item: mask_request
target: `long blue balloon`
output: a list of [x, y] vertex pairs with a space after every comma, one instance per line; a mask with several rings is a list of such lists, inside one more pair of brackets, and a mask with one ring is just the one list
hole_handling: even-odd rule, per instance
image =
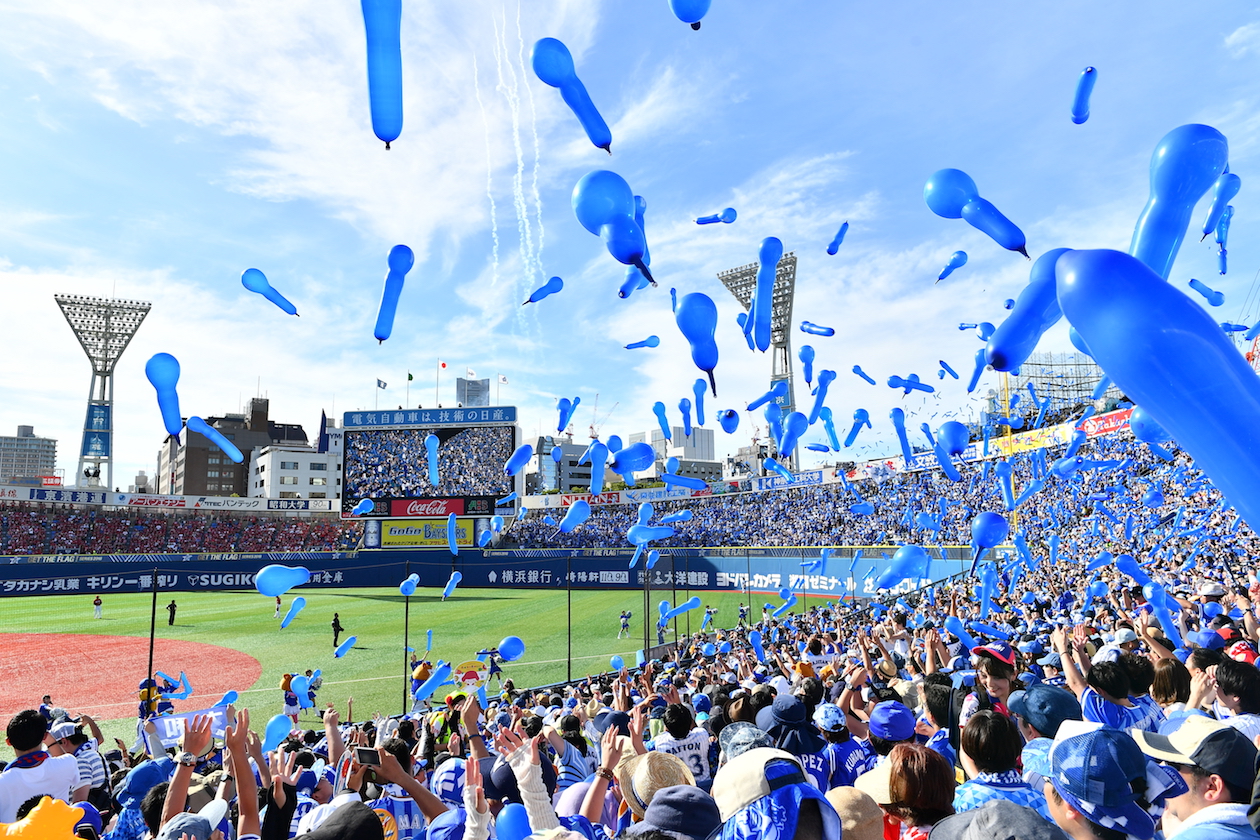
[[985, 350], [985, 361], [997, 371], [1012, 371], [1025, 363], [1046, 331], [1061, 319], [1062, 313], [1058, 303], [1054, 269], [1058, 258], [1070, 249], [1058, 248], [1046, 252], [1035, 261], [1030, 271], [1029, 283], [1019, 294], [1008, 317], [989, 338]]
[[439, 448], [440, 442], [438, 438], [435, 434], [431, 433], [425, 436], [424, 443], [427, 453], [428, 479], [431, 485], [436, 487], [440, 484], [439, 463]]
[[1157, 275], [1133, 258], [1115, 251], [1075, 251], [1062, 257], [1057, 269], [1060, 303], [1067, 318], [1082, 335], [1096, 359], [1120, 389], [1178, 442], [1253, 528], [1260, 527], [1260, 379], [1206, 311], [1174, 286], [1155, 282]]
[[846, 220], [841, 226], [836, 236], [828, 246], [826, 250], [829, 255], [835, 255], [843, 242], [849, 228], [849, 222]]
[[691, 413], [691, 401], [686, 398], [682, 398], [679, 403], [679, 408], [683, 421], [683, 426], [684, 436], [689, 438], [692, 432]]
[[726, 433], [732, 434], [737, 430], [740, 418], [739, 413], [732, 409], [726, 409], [719, 412], [717, 416], [719, 424]]
[[718, 319], [717, 306], [710, 297], [702, 293], [694, 292], [683, 296], [679, 301], [675, 316], [676, 324], [690, 344], [692, 360], [696, 367], [707, 372], [712, 393], [716, 397], [716, 388], [713, 371], [717, 364], [719, 356], [718, 347], [714, 338]]
[[592, 144], [611, 153], [611, 132], [576, 73], [573, 58], [567, 46], [557, 39], [548, 37], [535, 42], [531, 55], [531, 65], [537, 77], [546, 84], [559, 89], [563, 99], [578, 119]]
[[430, 697], [438, 687], [451, 677], [452, 667], [450, 663], [441, 663], [434, 670], [430, 677], [418, 687], [414, 695], [415, 701], [422, 702]]
[[1082, 124], [1088, 120], [1090, 113], [1090, 98], [1097, 79], [1097, 70], [1091, 66], [1085, 68], [1079, 76], [1071, 111], [1073, 124]]
[[693, 384], [692, 390], [695, 397], [695, 424], [699, 426], [704, 426], [704, 399], [706, 391], [706, 386], [704, 380], [697, 378]]
[[608, 447], [603, 443], [597, 440], [592, 442], [589, 450], [591, 465], [591, 472], [589, 488], [592, 495], [599, 495], [603, 490], [604, 477], [608, 454]]
[[190, 416], [187, 422], [187, 427], [189, 431], [198, 433], [210, 440], [214, 444], [235, 463], [242, 463], [243, 455], [236, 446], [216, 429], [211, 426], [198, 416]]
[[522, 305], [533, 303], [540, 301], [551, 295], [561, 291], [564, 285], [562, 279], [557, 276], [552, 276], [544, 285], [533, 291], [529, 297]]
[[361, 0], [367, 39], [367, 63], [372, 125], [375, 135], [386, 144], [386, 150], [400, 134], [403, 122], [401, 36], [402, 0]]
[[949, 260], [940, 273], [936, 281], [938, 283], [952, 274], [956, 269], [960, 268], [966, 264], [968, 260], [968, 256], [966, 252], [961, 250], [953, 253]]
[[266, 298], [287, 314], [298, 316], [296, 307], [279, 292], [272, 287], [263, 272], [255, 268], [249, 268], [243, 273], [241, 278], [242, 284], [245, 288]]
[[442, 599], [444, 601], [453, 594], [457, 586], [462, 581], [462, 573], [458, 571], [453, 571], [443, 590]]
[[309, 570], [302, 566], [292, 567], [276, 564], [270, 564], [261, 568], [255, 576], [255, 587], [260, 594], [270, 598], [278, 597], [290, 589], [308, 583], [312, 575]]
[[578, 499], [571, 504], [566, 514], [563, 518], [558, 527], [560, 532], [565, 533], [570, 533], [584, 522], [590, 516], [591, 510], [589, 503], [584, 499]]
[[[459, 552], [456, 514], [452, 513], [448, 515], [446, 530], [449, 551], [453, 556], [457, 556]], [[448, 583], [448, 589], [451, 584]], [[445, 592], [443, 597], [445, 598]]]
[[1213, 186], [1213, 198], [1203, 224], [1201, 241], [1216, 230], [1231, 200], [1237, 195], [1241, 187], [1241, 180], [1238, 175], [1227, 171], [1217, 179]]
[[809, 345], [804, 345], [799, 349], [798, 358], [802, 361], [804, 377], [807, 384], [812, 384], [813, 374], [813, 365], [816, 353], [813, 347]]
[[657, 419], [665, 440], [672, 440], [672, 433], [666, 413], [666, 408], [663, 402], [658, 401], [653, 404], [653, 411]]
[[334, 658], [342, 658], [353, 648], [357, 641], [357, 636], [350, 636], [338, 646], [334, 652]]
[[783, 419], [783, 433], [779, 448], [781, 455], [790, 458], [795, 449], [800, 438], [807, 430], [809, 425], [808, 419], [802, 412], [792, 412]]
[[[834, 422], [832, 410], [828, 406], [823, 406], [819, 412], [819, 418], [823, 424], [825, 433], [827, 435], [831, 450], [838, 452], [841, 448]], [[826, 451], [825, 447], [816, 451]]]
[[529, 444], [523, 444], [516, 449], [504, 466], [504, 473], [509, 476], [514, 476], [518, 474], [521, 469], [525, 467], [533, 455], [533, 446]]
[[575, 397], [571, 402], [566, 398], [561, 398], [558, 403], [559, 418], [557, 426], [557, 431], [563, 433], [577, 407], [580, 403], [580, 397]]
[[815, 401], [808, 418], [810, 426], [819, 419], [830, 385], [837, 377], [836, 372], [828, 369], [819, 371], [816, 388]]
[[387, 260], [388, 270], [384, 283], [382, 298], [373, 335], [381, 342], [389, 338], [392, 332], [397, 308], [403, 288], [406, 275], [414, 265], [414, 254], [408, 246], [396, 245], [390, 251]]
[[164, 426], [169, 435], [178, 435], [183, 428], [183, 421], [180, 412], [178, 395], [176, 388], [180, 373], [180, 366], [175, 357], [167, 353], [158, 353], [149, 359], [145, 367], [146, 376], [155, 390]]
[[764, 353], [769, 347], [771, 339], [771, 323], [773, 311], [773, 296], [777, 267], [783, 255], [783, 244], [777, 237], [766, 237], [759, 246], [759, 263], [756, 279], [756, 284], [749, 312], [750, 324], [745, 327], [746, 333], [751, 329], [757, 348]]
[[297, 616], [306, 605], [306, 601], [304, 597], [298, 596], [292, 602], [290, 607], [281, 623], [281, 629], [285, 629]]
[[1213, 185], [1228, 164], [1228, 144], [1226, 138], [1214, 128], [1200, 124], [1187, 124], [1174, 129], [1164, 136], [1156, 147], [1150, 162], [1150, 196], [1136, 224], [1129, 252], [1166, 280], [1169, 274], [1187, 230], [1195, 204]]
[[990, 202], [980, 197], [975, 182], [966, 173], [956, 169], [942, 169], [933, 174], [925, 185], [924, 196], [929, 209], [940, 217], [953, 219], [962, 218], [974, 227], [988, 235], [1004, 248], [1018, 252], [1028, 257], [1025, 237], [1022, 231], [1008, 219]]

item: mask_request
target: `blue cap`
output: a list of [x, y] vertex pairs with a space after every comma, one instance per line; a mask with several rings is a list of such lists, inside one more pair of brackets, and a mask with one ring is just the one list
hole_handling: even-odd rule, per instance
[[694, 710], [698, 713], [711, 711], [712, 705], [711, 699], [707, 694], [699, 693], [692, 696], [692, 703]]
[[909, 708], [897, 701], [885, 701], [877, 704], [872, 711], [869, 723], [870, 733], [885, 740], [895, 742], [907, 740], [913, 736], [915, 728], [915, 718]]
[[843, 729], [846, 724], [845, 714], [837, 705], [830, 703], [824, 703], [817, 707], [813, 715], [813, 721], [822, 731], [834, 732]]
[[1155, 820], [1136, 802], [1139, 798], [1132, 785], [1140, 780], [1145, 788], [1147, 762], [1139, 746], [1129, 734], [1121, 730], [1106, 728], [1094, 723], [1076, 722], [1061, 726], [1050, 752], [1051, 772], [1050, 781], [1064, 800], [1094, 823], [1143, 840], [1151, 840], [1155, 831]]
[[1062, 723], [1067, 720], [1083, 720], [1081, 704], [1071, 692], [1059, 687], [1038, 684], [1012, 694], [1007, 704], [1011, 712], [1017, 715], [1045, 737], [1054, 738], [1057, 734]]
[[1222, 650], [1227, 646], [1224, 639], [1216, 630], [1207, 629], [1194, 633], [1189, 634], [1189, 640], [1193, 642], [1200, 647], [1212, 650]]

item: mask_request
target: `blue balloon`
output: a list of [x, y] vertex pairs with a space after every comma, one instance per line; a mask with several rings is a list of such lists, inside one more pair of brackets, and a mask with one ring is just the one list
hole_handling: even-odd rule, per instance
[[787, 397], [789, 388], [789, 383], [787, 379], [782, 379], [775, 382], [769, 390], [748, 404], [746, 410], [752, 411], [771, 402], [778, 402]]
[[799, 326], [800, 330], [805, 333], [819, 336], [828, 337], [835, 335], [835, 329], [828, 327], [814, 324], [808, 321], [802, 321]]
[[351, 636], [341, 643], [334, 652], [335, 658], [342, 658], [352, 649], [357, 641], [357, 636]]
[[782, 421], [783, 416], [781, 406], [777, 403], [770, 403], [765, 406], [764, 413], [772, 439], [777, 442], [781, 440], [783, 432]]
[[180, 373], [180, 365], [173, 355], [159, 352], [149, 359], [145, 367], [145, 374], [156, 392], [164, 427], [169, 435], [178, 435], [183, 428], [183, 422], [179, 407], [179, 401], [176, 387]]
[[807, 384], [811, 384], [813, 377], [813, 363], [815, 359], [815, 351], [813, 347], [809, 345], [804, 345], [799, 350], [798, 357], [803, 365], [803, 371], [805, 380]]
[[580, 397], [575, 397], [572, 402], [565, 398], [561, 398], [558, 403], [559, 419], [557, 427], [557, 431], [563, 433], [577, 407], [580, 403]]
[[459, 552], [457, 520], [455, 513], [450, 513], [447, 518], [446, 531], [448, 549], [453, 556], [457, 556]]
[[625, 667], [623, 658], [619, 655], [610, 656], [610, 666], [613, 671], [621, 671]]
[[599, 235], [601, 228], [615, 218], [634, 215], [636, 209], [633, 191], [625, 180], [618, 174], [609, 170], [593, 170], [581, 178], [575, 186], [572, 196], [572, 205], [576, 218], [590, 234]]
[[1072, 122], [1079, 125], [1087, 121], [1090, 114], [1090, 97], [1097, 79], [1097, 70], [1091, 66], [1085, 68], [1079, 76], [1071, 110]]
[[614, 455], [611, 467], [614, 472], [621, 475], [626, 475], [646, 469], [655, 462], [655, 451], [650, 444], [640, 441], [621, 449]]
[[1012, 308], [1012, 314], [990, 335], [985, 350], [985, 361], [997, 371], [1011, 371], [1023, 365], [1035, 349], [1043, 334], [1061, 319], [1062, 313], [1058, 302], [1054, 271], [1058, 258], [1071, 249], [1057, 248], [1042, 254], [1032, 265], [1028, 285], [1021, 291]]
[[967, 264], [968, 256], [965, 251], [960, 250], [953, 253], [949, 260], [940, 273], [936, 282], [945, 279], [957, 269]]
[[844, 442], [844, 447], [849, 447], [854, 443], [862, 427], [871, 428], [868, 410], [860, 408], [854, 411], [853, 422]]
[[745, 333], [753, 336], [756, 348], [764, 352], [769, 348], [771, 339], [771, 325], [773, 310], [773, 295], [776, 278], [777, 267], [783, 255], [783, 244], [776, 236], [763, 239], [759, 247], [759, 261], [755, 285], [748, 313], [748, 320], [744, 326]]
[[919, 390], [930, 393], [935, 392], [935, 389], [931, 386], [921, 382], [917, 374], [911, 373], [909, 377], [903, 378], [895, 375], [889, 377], [887, 383], [890, 388], [897, 389], [903, 389], [903, 395], [908, 395], [911, 390]]
[[404, 245], [396, 245], [390, 251], [387, 259], [388, 269], [383, 288], [382, 298], [374, 331], [374, 336], [381, 343], [391, 336], [396, 312], [406, 275], [414, 265], [414, 255], [411, 249]]
[[285, 629], [297, 616], [306, 605], [306, 600], [299, 596], [292, 601], [290, 607], [281, 623], [281, 629]]
[[810, 426], [819, 419], [830, 384], [838, 377], [835, 371], [824, 369], [818, 373], [815, 400], [808, 417]]
[[666, 415], [666, 408], [663, 402], [657, 401], [653, 406], [653, 411], [658, 420], [658, 423], [662, 431], [665, 440], [669, 441], [672, 440], [672, 434], [668, 419]]
[[654, 348], [659, 346], [660, 342], [659, 336], [651, 335], [647, 339], [629, 344], [625, 345], [625, 349]]
[[536, 42], [531, 53], [531, 65], [537, 77], [547, 85], [558, 88], [566, 105], [573, 111], [593, 145], [611, 153], [611, 132], [576, 73], [572, 55], [566, 46], [557, 39], [547, 37]]
[[680, 299], [675, 316], [677, 326], [690, 343], [692, 360], [696, 367], [707, 373], [713, 395], [717, 396], [713, 372], [718, 362], [718, 347], [714, 338], [718, 318], [716, 305], [709, 296], [697, 292], [685, 295]]
[[289, 735], [292, 729], [292, 722], [285, 714], [278, 714], [271, 718], [266, 725], [262, 745], [263, 751], [272, 751], [279, 747]]
[[491, 531], [497, 533], [502, 531], [505, 521], [503, 516], [499, 515], [491, 516]]
[[930, 557], [921, 547], [913, 545], [902, 545], [896, 550], [889, 565], [878, 577], [875, 584], [875, 589], [892, 589], [903, 581], [908, 579], [917, 580], [928, 576]]
[[1210, 306], [1217, 307], [1221, 306], [1224, 302], [1226, 296], [1222, 292], [1213, 290], [1201, 281], [1196, 279], [1191, 279], [1188, 285], [1195, 291], [1201, 295]]
[[1220, 246], [1220, 250], [1224, 252], [1227, 241], [1230, 224], [1235, 211], [1232, 205], [1227, 205], [1223, 211], [1215, 229], [1215, 242]]
[[570, 533], [584, 522], [590, 516], [591, 510], [589, 503], [584, 499], [578, 499], [572, 503], [559, 525], [559, 531], [563, 533]]
[[351, 511], [352, 515], [362, 515], [373, 512], [375, 506], [373, 500], [369, 499], [361, 499], [354, 507]]
[[998, 477], [1000, 489], [1003, 497], [1005, 509], [1010, 512], [1015, 507], [1012, 478], [1012, 465], [1003, 459], [998, 461], [994, 467], [994, 473]]
[[506, 662], [512, 662], [518, 660], [524, 653], [526, 649], [525, 643], [518, 636], [507, 636], [498, 644], [498, 655]]
[[644, 258], [647, 252], [647, 245], [644, 232], [634, 220], [631, 215], [617, 216], [601, 227], [600, 234], [609, 253], [622, 264], [634, 266], [646, 276], [651, 284], [655, 284]]
[[592, 442], [589, 449], [591, 465], [591, 473], [589, 487], [592, 496], [602, 493], [608, 454], [607, 445], [597, 440]]
[[444, 683], [450, 678], [453, 668], [450, 663], [440, 662], [435, 668], [430, 677], [416, 689], [413, 696], [417, 702], [422, 702], [427, 699]]
[[563, 288], [564, 284], [562, 279], [557, 276], [552, 276], [544, 285], [533, 291], [529, 297], [522, 305], [538, 302], [553, 294], [560, 292]]
[[829, 255], [835, 255], [843, 242], [849, 228], [849, 224], [846, 220], [841, 226], [836, 236], [828, 246], [826, 250]]
[[288, 314], [298, 316], [296, 307], [279, 292], [271, 287], [264, 273], [256, 268], [248, 268], [241, 276], [242, 285], [250, 291], [261, 295]]
[[691, 417], [691, 404], [690, 400], [686, 398], [682, 398], [679, 403], [679, 410], [682, 416], [683, 424], [684, 437], [690, 437], [692, 432]]
[[706, 391], [706, 386], [704, 380], [697, 378], [693, 384], [692, 390], [695, 397], [695, 420], [697, 426], [704, 426], [704, 399]]
[[668, 538], [675, 533], [675, 529], [667, 526], [651, 526], [643, 524], [635, 524], [630, 527], [627, 533], [627, 541], [634, 545], [638, 546]]
[[808, 418], [800, 412], [792, 412], [783, 419], [783, 434], [779, 444], [779, 451], [782, 456], [790, 458], [801, 436], [808, 430], [809, 422]]
[[982, 340], [986, 340], [994, 334], [995, 328], [993, 324], [989, 322], [981, 322], [978, 326], [977, 334]]
[[976, 561], [985, 549], [990, 549], [1002, 543], [1007, 537], [1009, 533], [1009, 525], [1006, 519], [1000, 514], [992, 512], [982, 512], [973, 518], [971, 524], [972, 539], [977, 548], [977, 552], [973, 561], [973, 572]]
[[243, 455], [235, 445], [216, 429], [211, 426], [198, 416], [192, 416], [188, 418], [187, 425], [188, 430], [202, 435], [213, 443], [235, 463], [242, 463]]
[[453, 571], [442, 592], [442, 600], [444, 601], [451, 596], [462, 579], [462, 573], [458, 571]]
[[707, 643], [701, 647], [701, 654], [706, 657], [714, 657], [717, 653], [717, 646], [712, 643]]
[[757, 630], [752, 630], [748, 636], [748, 641], [753, 650], [755, 655], [759, 662], [764, 663], [766, 660], [766, 654], [762, 642], [762, 636], [761, 632]]
[[924, 196], [929, 208], [939, 216], [952, 219], [962, 218], [974, 227], [988, 235], [1003, 247], [1020, 253], [1027, 257], [1026, 242], [1023, 232], [1011, 222], [990, 202], [980, 197], [975, 183], [966, 173], [956, 169], [943, 169], [934, 173], [925, 185]]
[[937, 360], [941, 368], [940, 374], [942, 379], [944, 374], [947, 373], [957, 381], [961, 377], [952, 369], [952, 367], [942, 360]]
[[1162, 138], [1152, 156], [1150, 166], [1150, 197], [1136, 224], [1129, 253], [1167, 280], [1189, 225], [1194, 206], [1223, 172], [1228, 162], [1228, 144], [1226, 138], [1214, 128], [1199, 124], [1188, 124], [1174, 129]]
[[853, 365], [852, 372], [866, 381], [871, 385], [877, 385], [877, 382], [862, 370], [859, 365]]
[[509, 476], [515, 476], [520, 470], [526, 466], [529, 461], [533, 456], [533, 447], [529, 444], [523, 444], [516, 449], [505, 464], [504, 469], [504, 473]]
[[841, 448], [834, 423], [832, 410], [828, 407], [824, 406], [819, 410], [819, 418], [822, 422], [830, 445], [830, 449], [838, 452]]
[[439, 462], [438, 453], [440, 441], [435, 434], [430, 433], [425, 436], [424, 445], [427, 452], [428, 480], [435, 488], [440, 483], [439, 476]]
[[890, 412], [890, 419], [894, 426], [901, 448], [905, 468], [913, 466], [915, 459], [908, 440], [905, 424], [905, 411], [899, 407], [895, 407]]
[[661, 524], [671, 524], [677, 522], [683, 522], [690, 521], [693, 517], [693, 512], [689, 510], [682, 510], [664, 516], [661, 520]]
[[408, 597], [415, 594], [419, 581], [419, 575], [414, 573], [407, 577], [399, 586], [400, 594]]
[[696, 224], [701, 225], [720, 223], [730, 224], [736, 220], [737, 216], [736, 209], [728, 207], [719, 213], [700, 217], [695, 220]]
[[1066, 317], [1079, 330], [1095, 354], [1095, 358], [1120, 389], [1177, 441], [1252, 527], [1260, 526], [1260, 381], [1243, 357], [1202, 308], [1171, 285], [1154, 283], [1154, 274], [1133, 258], [1115, 251], [1077, 251], [1062, 257], [1057, 271], [1060, 301]]
[[304, 675], [299, 674], [293, 676], [290, 683], [290, 690], [297, 696], [299, 703], [299, 708], [311, 708], [313, 705], [308, 698], [309, 684], [308, 678]]
[[1216, 230], [1231, 200], [1237, 195], [1241, 187], [1241, 180], [1238, 175], [1230, 172], [1225, 172], [1215, 182], [1213, 186], [1213, 197], [1202, 228], [1203, 239]]
[[400, 135], [403, 121], [402, 78], [402, 65], [400, 36], [402, 9], [402, 0], [361, 0], [367, 40], [368, 85], [373, 133], [390, 148], [390, 143]]
[[963, 646], [964, 650], [969, 651], [974, 648], [979, 646], [975, 639], [966, 632], [961, 620], [957, 616], [951, 615], [945, 619], [944, 625], [946, 629], [960, 640]]
[[310, 571], [304, 567], [293, 567], [276, 564], [270, 564], [261, 568], [255, 576], [255, 587], [260, 594], [270, 598], [278, 597], [293, 588], [309, 582], [311, 575]]
[[718, 422], [722, 429], [729, 434], [733, 434], [737, 429], [739, 425], [739, 413], [732, 409], [727, 409], [719, 412], [717, 416]]
[[701, 26], [701, 20], [709, 10], [712, 0], [669, 0], [670, 9], [680, 21], [691, 25], [692, 30], [699, 30]]
[[222, 706], [234, 704], [239, 700], [239, 693], [234, 690], [229, 690], [213, 705], [218, 706]]
[[944, 423], [937, 430], [936, 439], [942, 450], [949, 456], [958, 456], [963, 454], [969, 444], [969, 433], [967, 427], [961, 422], [951, 420]]

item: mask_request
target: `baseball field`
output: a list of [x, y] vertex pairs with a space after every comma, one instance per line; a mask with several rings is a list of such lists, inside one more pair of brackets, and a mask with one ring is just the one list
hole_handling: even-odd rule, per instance
[[[185, 671], [194, 694], [175, 703], [176, 712], [207, 708], [232, 689], [255, 714], [269, 717], [282, 711], [281, 675], [320, 668], [324, 680], [316, 705], [335, 704], [345, 720], [347, 700], [353, 699], [355, 719], [401, 712], [404, 704], [406, 646], [425, 654], [427, 630], [434, 631], [430, 659], [457, 663], [513, 634], [526, 644], [524, 656], [503, 668], [519, 689], [567, 679], [570, 640], [568, 599], [565, 590], [459, 589], [444, 603], [436, 590], [422, 590], [410, 598], [409, 621], [404, 620], [404, 599], [396, 589], [292, 590], [284, 599], [282, 617], [299, 592], [308, 604], [283, 631], [273, 601], [254, 592], [158, 594], [153, 669], [176, 677]], [[147, 675], [152, 597], [148, 594], [105, 594], [102, 619], [94, 619], [91, 595], [4, 598], [0, 612], [0, 712], [6, 718], [19, 709], [37, 707], [43, 694], [51, 694], [54, 705], [95, 716], [108, 737], [133, 738], [138, 684]], [[643, 644], [643, 592], [619, 590], [574, 590], [572, 597], [572, 677], [608, 670], [610, 656], [620, 654], [630, 663]], [[677, 591], [677, 603], [694, 594], [718, 609], [718, 626], [735, 626], [741, 593]], [[345, 630], [340, 641], [356, 636], [355, 646], [343, 658], [335, 658], [331, 622], [335, 612]], [[677, 619], [677, 633], [699, 630], [702, 608]], [[617, 640], [620, 611], [632, 611], [631, 638]], [[650, 593], [653, 619], [659, 602], [674, 593], [666, 590]], [[302, 726], [319, 727], [314, 710], [302, 710]], [[173, 598], [177, 606], [173, 626], [166, 608]]]

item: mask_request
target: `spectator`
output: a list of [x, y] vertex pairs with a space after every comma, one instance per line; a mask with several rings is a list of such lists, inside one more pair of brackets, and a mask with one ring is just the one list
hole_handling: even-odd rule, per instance
[[1064, 721], [1083, 719], [1081, 705], [1070, 692], [1062, 688], [1039, 684], [1011, 695], [1010, 708], [1025, 744], [1021, 754], [1024, 780], [1035, 790], [1041, 790], [1042, 781], [1050, 774], [1049, 752], [1059, 728]]
[[935, 823], [955, 812], [955, 769], [936, 751], [917, 744], [898, 744], [889, 755], [888, 760], [858, 780], [857, 786], [881, 806], [886, 816], [884, 836], [899, 836], [904, 840], [925, 840]]
[[80, 779], [78, 763], [73, 755], [50, 756], [42, 747], [48, 732], [48, 723], [36, 709], [19, 711], [6, 725], [6, 741], [14, 751], [15, 757], [0, 774], [0, 824], [16, 822], [16, 810], [31, 797], [45, 795], [71, 803], [83, 801], [88, 797], [90, 785]]
[[976, 713], [963, 730], [961, 741], [961, 761], [970, 779], [958, 787], [953, 801], [954, 809], [960, 812], [977, 808], [992, 799], [1006, 799], [1016, 804], [1034, 809], [1046, 819], [1051, 820], [1043, 793], [1032, 789], [1016, 769], [1020, 756], [1021, 739], [1014, 723], [1005, 715], [992, 710], [983, 710]]

